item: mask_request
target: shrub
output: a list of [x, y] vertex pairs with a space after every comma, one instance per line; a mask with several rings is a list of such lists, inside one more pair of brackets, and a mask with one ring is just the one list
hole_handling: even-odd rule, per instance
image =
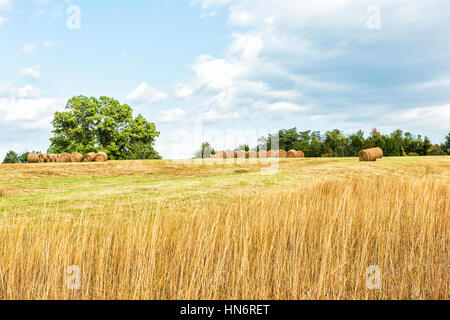
[[17, 153], [11, 150], [11, 151], [8, 152], [3, 161], [3, 163], [8, 164], [19, 163], [19, 157]]
[[440, 148], [438, 147], [440, 146], [432, 146], [431, 148], [427, 150], [427, 155], [432, 156], [437, 156], [442, 155], [444, 154]]

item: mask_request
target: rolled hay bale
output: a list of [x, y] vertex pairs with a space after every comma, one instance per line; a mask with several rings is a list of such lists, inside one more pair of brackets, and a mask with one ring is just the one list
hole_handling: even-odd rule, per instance
[[243, 159], [247, 158], [246, 153], [247, 155], [246, 151], [242, 150], [238, 151], [236, 153], [236, 158], [241, 159]]
[[77, 152], [73, 152], [71, 155], [71, 162], [82, 162], [83, 158], [83, 155], [81, 153]]
[[54, 154], [48, 154], [48, 162], [52, 163], [57, 161], [56, 160], [56, 159]]
[[45, 161], [46, 159], [46, 155], [44, 154], [40, 154], [38, 155], [39, 157], [39, 162], [42, 163], [47, 162]]
[[50, 162], [50, 158], [48, 154], [42, 154], [41, 157], [42, 155], [42, 159], [44, 163]]
[[233, 151], [227, 151], [226, 154], [226, 159], [233, 159], [237, 157], [237, 152]]
[[287, 156], [287, 152], [284, 150], [278, 150], [278, 154], [279, 158], [286, 158]]
[[72, 162], [71, 161], [71, 155], [67, 153], [63, 153], [59, 155], [59, 162], [66, 163]]
[[297, 151], [295, 150], [291, 150], [287, 152], [286, 157], [287, 158], [296, 158]]
[[98, 152], [95, 157], [95, 162], [104, 162], [108, 161], [108, 155], [104, 152]]
[[27, 161], [29, 163], [39, 163], [39, 155], [37, 154], [28, 154]]
[[215, 157], [214, 153], [213, 155], [212, 153], [210, 156], [211, 159], [214, 159]]
[[384, 153], [382, 149], [380, 148], [375, 148], [375, 149], [377, 153], [378, 158], [381, 159], [384, 157]]
[[260, 150], [258, 153], [258, 158], [268, 158], [268, 152], [264, 150]]
[[251, 150], [247, 152], [246, 153], [246, 158], [251, 158], [251, 159], [259, 157], [258, 156], [258, 155], [256, 151], [252, 150]]
[[216, 153], [215, 158], [218, 159], [225, 159], [226, 157], [226, 152], [224, 151], [220, 151]]
[[296, 157], [299, 158], [304, 158], [305, 156], [303, 151], [299, 150], [297, 150], [296, 153]]
[[269, 150], [268, 153], [268, 158], [278, 158], [278, 151], [273, 150]]
[[86, 162], [91, 162], [95, 160], [96, 154], [97, 153], [91, 152], [87, 154], [86, 153], [83, 157], [83, 160], [81, 161]]
[[383, 152], [381, 148], [372, 148], [370, 149], [363, 150], [358, 153], [360, 162], [361, 161], [376, 161], [377, 159], [381, 159], [383, 156]]

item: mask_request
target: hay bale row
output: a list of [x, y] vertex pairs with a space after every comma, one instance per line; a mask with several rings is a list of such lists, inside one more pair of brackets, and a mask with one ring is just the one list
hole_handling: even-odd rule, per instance
[[39, 156], [41, 155], [37, 154], [28, 154], [27, 161], [29, 163], [38, 163], [40, 162], [40, 158]]
[[107, 154], [103, 152], [95, 153], [89, 153], [83, 156], [82, 154], [77, 152], [73, 152], [72, 154], [65, 153], [59, 154], [29, 154], [27, 159], [28, 163], [46, 163], [57, 162], [61, 163], [76, 162], [90, 162], [94, 161], [99, 162], [107, 162], [108, 158]]
[[380, 159], [384, 157], [383, 150], [380, 148], [370, 148], [372, 149], [368, 149], [360, 151], [358, 155], [359, 155], [359, 160], [362, 161], [377, 161], [375, 160]]
[[305, 154], [301, 151], [291, 150], [287, 152], [284, 150], [268, 150], [270, 151], [261, 150], [258, 152], [252, 150], [247, 152], [241, 150], [239, 151], [218, 151], [215, 155], [211, 155], [211, 158], [220, 159], [246, 158], [303, 158]]

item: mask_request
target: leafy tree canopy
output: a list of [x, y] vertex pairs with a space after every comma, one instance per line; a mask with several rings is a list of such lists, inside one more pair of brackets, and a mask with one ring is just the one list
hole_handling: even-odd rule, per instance
[[77, 96], [69, 100], [66, 106], [66, 111], [55, 113], [52, 123], [54, 136], [50, 139], [51, 143], [48, 153], [76, 152], [75, 151], [83, 153], [105, 151], [112, 160], [141, 159], [159, 159], [160, 157], [153, 147], [155, 140], [160, 134], [156, 129], [155, 124], [149, 122], [141, 115], [133, 118], [131, 107], [126, 104], [122, 104], [113, 98], [105, 97], [98, 98], [93, 97]]

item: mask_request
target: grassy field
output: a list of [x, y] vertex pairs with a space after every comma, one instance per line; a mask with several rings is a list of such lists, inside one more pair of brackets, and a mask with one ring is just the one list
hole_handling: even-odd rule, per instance
[[[128, 162], [10, 165], [0, 165], [0, 299], [448, 299], [450, 288], [449, 266], [450, 157], [409, 157], [405, 158], [386, 158], [373, 163], [361, 163], [356, 159], [281, 159], [278, 174], [264, 175], [258, 173], [264, 165], [246, 164], [222, 165], [210, 159], [202, 165], [168, 161], [132, 161]], [[377, 265], [381, 273], [381, 289], [367, 289], [367, 267]], [[69, 289], [66, 283], [72, 279], [68, 266], [79, 266], [81, 285], [79, 289]]]

